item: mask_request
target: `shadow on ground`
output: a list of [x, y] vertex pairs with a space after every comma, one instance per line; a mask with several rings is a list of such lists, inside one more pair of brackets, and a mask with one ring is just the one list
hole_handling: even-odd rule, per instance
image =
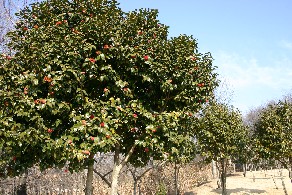
[[[255, 181], [259, 179], [260, 180], [265, 180], [274, 179], [270, 177], [269, 178], [265, 177], [259, 178], [261, 177], [257, 177], [253, 179], [255, 180]], [[254, 178], [249, 178], [252, 179]]]
[[[241, 192], [239, 193], [255, 194], [266, 194], [267, 192], [265, 190], [253, 189], [239, 188], [235, 188], [237, 189], [227, 189], [227, 194], [229, 195], [234, 193], [238, 193]], [[213, 189], [212, 192], [214, 192], [218, 194], [221, 194], [222, 190], [223, 189]]]
[[210, 181], [203, 181], [205, 182], [200, 182], [202, 183], [197, 184], [197, 187], [210, 183], [212, 182]]

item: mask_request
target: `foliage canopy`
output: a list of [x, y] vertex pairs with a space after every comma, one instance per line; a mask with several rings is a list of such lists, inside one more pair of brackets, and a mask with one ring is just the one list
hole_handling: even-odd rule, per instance
[[156, 159], [171, 158], [179, 153], [179, 145], [190, 142], [189, 130], [194, 119], [191, 114], [198, 111], [213, 95], [213, 91], [217, 84], [216, 76], [210, 53], [202, 54], [198, 52], [196, 40], [192, 36], [182, 35], [168, 39], [168, 27], [160, 23], [157, 18], [158, 10], [137, 10], [130, 12], [123, 12], [116, 1], [98, 0], [87, 1], [83, 0], [51, 0], [33, 4], [22, 10], [18, 15], [19, 20], [14, 31], [9, 33], [9, 46], [15, 53], [11, 56], [3, 54], [0, 60], [0, 112], [1, 164], [6, 166], [4, 175], [16, 175], [36, 163], [43, 169], [54, 166], [68, 166], [70, 171], [77, 171], [85, 166], [90, 155], [100, 152], [118, 152], [126, 156], [131, 151], [130, 162], [135, 165], [142, 165], [151, 157]]

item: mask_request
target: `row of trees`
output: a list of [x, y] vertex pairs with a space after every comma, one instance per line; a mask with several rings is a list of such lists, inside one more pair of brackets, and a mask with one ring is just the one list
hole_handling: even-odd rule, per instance
[[93, 178], [94, 157], [96, 153], [113, 153], [114, 159], [111, 176], [111, 194], [116, 195], [120, 171], [125, 165], [144, 166], [151, 160], [162, 160], [179, 161], [186, 160], [192, 152], [193, 136], [192, 129], [194, 118], [189, 113], [198, 112], [213, 96], [213, 91], [218, 84], [211, 57], [210, 53], [202, 54], [197, 51], [197, 41], [190, 36], [183, 35], [168, 39], [168, 27], [160, 23], [157, 18], [158, 10], [138, 10], [131, 12], [123, 12], [118, 6], [117, 1], [100, 0], [84, 1], [51, 0], [33, 4], [21, 10], [18, 14], [17, 23], [14, 30], [8, 33], [7, 45], [13, 52], [9, 54], [3, 54], [1, 58], [0, 80], [1, 122], [1, 164], [4, 176], [15, 176], [21, 174], [30, 167], [37, 165], [43, 170], [52, 167], [60, 167], [67, 166], [71, 172], [87, 168], [86, 194], [93, 194], [92, 182]]
[[[214, 98], [214, 90], [219, 84], [210, 52], [203, 54], [198, 52], [197, 42], [192, 36], [182, 35], [172, 38], [168, 38], [168, 27], [159, 22], [157, 10], [137, 10], [130, 12], [123, 12], [118, 6], [118, 2], [114, 0], [72, 0], [52, 0], [35, 3], [21, 10], [17, 15], [17, 22], [14, 29], [7, 34], [5, 46], [10, 52], [3, 52], [0, 58], [0, 170], [3, 177], [20, 175], [36, 164], [43, 170], [52, 167], [67, 167], [72, 173], [87, 168], [86, 194], [93, 194], [92, 186], [95, 158], [95, 153], [114, 154], [114, 159], [111, 174], [111, 181], [107, 181], [113, 195], [117, 194], [118, 178], [123, 167], [129, 164], [138, 167], [146, 166], [149, 161], [168, 161], [176, 163], [189, 162], [199, 153], [208, 163], [212, 160], [219, 161], [222, 185], [222, 193], [226, 195], [226, 168], [228, 160], [246, 163], [251, 156], [259, 158], [273, 158], [286, 163], [282, 164], [291, 170], [291, 134], [289, 123], [291, 115], [288, 102], [274, 105], [262, 110], [258, 118], [246, 126], [239, 111], [225, 103], [218, 101]], [[282, 136], [280, 141], [267, 143], [268, 135], [277, 137]], [[271, 123], [271, 117], [275, 117]]]
[[246, 118], [247, 123], [249, 127], [252, 143], [250, 144], [253, 150], [252, 152], [253, 156], [255, 162], [259, 162], [262, 160], [275, 161], [281, 166], [285, 168], [289, 171], [289, 176], [292, 183], [292, 138], [291, 124], [292, 114], [292, 105], [291, 96], [288, 95], [282, 99], [277, 101], [272, 101], [267, 104], [256, 109], [252, 110], [248, 114]]

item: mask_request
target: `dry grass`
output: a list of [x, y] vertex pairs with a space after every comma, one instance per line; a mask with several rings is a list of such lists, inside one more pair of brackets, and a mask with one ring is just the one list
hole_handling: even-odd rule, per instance
[[[84, 194], [83, 189], [84, 191], [86, 171], [72, 174], [64, 170], [54, 169], [50, 169], [42, 173], [36, 168], [32, 168], [29, 172], [26, 182], [27, 193], [34, 195], [41, 194], [56, 195], [62, 194], [79, 195]], [[161, 167], [150, 170], [144, 175], [138, 183], [138, 189], [141, 193], [139, 194], [148, 195], [156, 194], [159, 190], [165, 193], [171, 194], [174, 190], [174, 165], [170, 164], [166, 164]], [[210, 166], [200, 166], [196, 163], [191, 163], [181, 166], [179, 169], [179, 179], [178, 186], [181, 193], [189, 192], [197, 185], [210, 179], [211, 174], [211, 170]], [[24, 178], [20, 177], [16, 177], [0, 181], [0, 194], [14, 194], [22, 183], [24, 183]], [[119, 191], [120, 195], [128, 195], [133, 193], [133, 178], [129, 171], [126, 168], [122, 173], [119, 179]], [[109, 194], [109, 189], [105, 182], [97, 175], [94, 179], [94, 194], [99, 195], [105, 195]], [[142, 173], [143, 169], [138, 171]]]

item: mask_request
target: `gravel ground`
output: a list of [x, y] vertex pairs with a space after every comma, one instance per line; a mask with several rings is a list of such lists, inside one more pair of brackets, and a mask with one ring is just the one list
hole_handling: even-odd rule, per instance
[[[269, 195], [292, 195], [292, 184], [288, 176], [288, 170], [282, 170], [282, 177], [280, 174], [280, 170], [276, 169], [272, 170], [264, 171], [259, 171], [247, 172], [247, 176], [243, 177], [243, 172], [238, 172], [227, 177], [227, 194], [236, 195], [248, 195], [252, 194]], [[198, 187], [193, 190], [194, 194], [201, 195], [216, 195], [221, 194], [221, 189], [217, 189], [217, 180], [213, 180]]]

